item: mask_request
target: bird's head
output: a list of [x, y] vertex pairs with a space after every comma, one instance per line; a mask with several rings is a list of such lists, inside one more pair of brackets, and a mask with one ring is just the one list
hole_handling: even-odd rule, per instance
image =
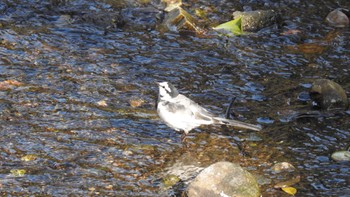
[[159, 90], [159, 99], [164, 100], [170, 100], [175, 97], [180, 93], [178, 91], [171, 83], [167, 82], [160, 82], [159, 84], [158, 82]]

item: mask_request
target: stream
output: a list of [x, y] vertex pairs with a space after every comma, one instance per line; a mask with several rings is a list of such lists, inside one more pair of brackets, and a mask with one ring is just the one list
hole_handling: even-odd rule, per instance
[[[200, 37], [180, 35], [176, 32], [159, 32], [155, 26], [155, 18], [145, 18], [147, 25], [118, 24], [119, 10], [127, 8], [148, 7], [141, 1], [93, 1], [69, 0], [63, 1], [7, 0], [0, 3], [0, 195], [7, 196], [161, 196], [179, 195], [186, 187], [163, 188], [162, 179], [167, 170], [180, 160], [194, 160], [204, 166], [223, 160], [237, 163], [257, 177], [263, 196], [290, 196], [273, 185], [299, 175], [301, 181], [292, 186], [298, 190], [297, 196], [347, 196], [350, 192], [350, 162], [334, 162], [330, 156], [334, 151], [346, 150], [350, 144], [350, 123], [349, 110], [333, 117], [303, 118], [296, 119], [295, 114], [311, 110], [312, 101], [307, 94], [314, 79], [327, 78], [339, 83], [349, 95], [350, 85], [350, 28], [334, 28], [325, 23], [325, 18], [330, 11], [340, 7], [350, 9], [349, 0], [273, 1], [185, 1], [184, 9], [194, 12], [198, 8], [210, 10], [207, 19], [217, 24], [230, 20], [233, 10], [275, 9], [282, 11], [283, 22], [280, 27], [262, 29], [258, 32], [236, 37], [216, 36]], [[155, 107], [158, 92], [157, 81], [170, 81], [184, 94], [215, 114], [223, 116], [232, 98], [236, 98], [232, 109], [237, 120], [263, 125], [261, 132], [245, 131], [223, 126], [204, 126], [192, 131], [188, 138], [186, 146], [181, 143], [180, 134], [168, 127], [159, 119]], [[295, 167], [295, 171], [282, 174], [272, 172], [271, 166], [277, 162], [288, 162]], [[116, 21], [115, 27], [110, 27], [110, 21]]]

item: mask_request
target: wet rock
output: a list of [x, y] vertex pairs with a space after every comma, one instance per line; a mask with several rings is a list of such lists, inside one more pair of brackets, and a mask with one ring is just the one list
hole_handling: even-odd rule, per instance
[[343, 88], [338, 84], [330, 80], [326, 79], [317, 79], [313, 84], [310, 91], [310, 96], [313, 101], [313, 105], [318, 109], [329, 110], [345, 110], [347, 109], [349, 104], [348, 101], [347, 96]]
[[200, 174], [198, 173], [204, 169], [204, 167], [199, 166], [199, 162], [177, 162], [172, 166], [166, 169], [166, 175], [165, 177], [169, 176], [169, 175], [178, 177], [180, 179], [187, 184], [197, 175]]
[[260, 196], [260, 193], [258, 183], [252, 175], [237, 164], [232, 163], [228, 162], [220, 162], [213, 164], [202, 171], [189, 186], [188, 191], [188, 197], [217, 196], [236, 196], [253, 197]]
[[286, 181], [279, 182], [274, 185], [274, 188], [282, 188], [289, 187], [296, 184], [300, 182], [301, 179], [299, 175], [296, 176]]
[[197, 24], [194, 18], [188, 13], [183, 9], [181, 7], [177, 7], [168, 12], [164, 19], [162, 24], [161, 27], [164, 31], [173, 31], [182, 33], [197, 34], [201, 34], [202, 30], [195, 24]]
[[[183, 191], [189, 183], [192, 180], [205, 168], [201, 166], [201, 162], [191, 154], [189, 153], [185, 153], [187, 154], [183, 154], [180, 158], [178, 158], [177, 162], [165, 169], [165, 173], [163, 176], [160, 187], [162, 191], [160, 196], [181, 196]], [[175, 195], [173, 194], [180, 192], [179, 194]]]
[[295, 169], [295, 167], [291, 164], [287, 162], [280, 162], [273, 165], [271, 169], [275, 172], [278, 173], [284, 171], [294, 171]]
[[349, 26], [349, 19], [347, 15], [339, 9], [335, 9], [328, 14], [326, 18], [326, 22], [330, 25], [336, 27], [344, 27]]
[[242, 17], [242, 27], [243, 31], [248, 31], [252, 32], [257, 31], [261, 29], [278, 23], [280, 19], [280, 16], [276, 11], [272, 10], [258, 10], [254, 11], [248, 11], [246, 12], [236, 11], [232, 14], [234, 19], [241, 17]]
[[331, 155], [331, 158], [336, 161], [350, 161], [350, 151], [337, 151], [335, 152]]

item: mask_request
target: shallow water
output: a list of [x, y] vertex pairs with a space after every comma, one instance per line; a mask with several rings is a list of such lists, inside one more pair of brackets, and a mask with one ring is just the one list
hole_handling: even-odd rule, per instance
[[[272, 173], [270, 169], [274, 162], [288, 161], [297, 168], [290, 176], [301, 175], [301, 182], [295, 185], [300, 196], [347, 196], [349, 181], [349, 163], [338, 163], [329, 158], [332, 152], [346, 149], [349, 145], [349, 116], [345, 115], [331, 118], [306, 118], [295, 121], [291, 114], [310, 109], [311, 102], [306, 95], [312, 81], [317, 78], [329, 78], [339, 83], [347, 92], [350, 88], [349, 77], [349, 29], [334, 29], [324, 24], [324, 18], [334, 7], [350, 7], [349, 1], [311, 1], [307, 3], [295, 1], [234, 4], [227, 3], [211, 15], [222, 17], [219, 13], [230, 13], [233, 8], [278, 8], [284, 10], [285, 26], [279, 29], [267, 29], [255, 34], [232, 38], [220, 37], [201, 38], [183, 37], [175, 33], [161, 33], [156, 30], [146, 29], [136, 30], [118, 28], [105, 32], [104, 26], [70, 17], [65, 22], [64, 10], [71, 9], [70, 13], [93, 11], [97, 12], [113, 11], [113, 7], [106, 3], [73, 1], [53, 7], [31, 1], [20, 4], [15, 1], [8, 1], [0, 6], [2, 20], [0, 51], [0, 186], [1, 194], [15, 196], [32, 195], [45, 195], [60, 196], [71, 195], [152, 196], [162, 195], [161, 181], [164, 171], [186, 155], [206, 166], [217, 161], [226, 160], [239, 163], [255, 175], [268, 181], [260, 187], [263, 196], [288, 196], [281, 191], [273, 188], [273, 184], [286, 180], [286, 176]], [[180, 135], [164, 125], [159, 119], [154, 108], [157, 92], [155, 81], [169, 81], [174, 83], [180, 91], [218, 115], [223, 115], [232, 97], [237, 98], [233, 108], [241, 121], [260, 124], [265, 128], [260, 132], [240, 132], [236, 129], [211, 126], [196, 129], [189, 138], [188, 148], [181, 144]], [[297, 44], [314, 43], [317, 48], [309, 53], [295, 48]], [[289, 29], [301, 30], [299, 35], [281, 35]], [[25, 176], [15, 176], [10, 170], [25, 169]], [[22, 158], [33, 154], [35, 159], [27, 161]], [[134, 106], [129, 103], [139, 100], [140, 106]], [[215, 1], [197, 4], [223, 4]], [[238, 150], [239, 145], [243, 147], [245, 154]]]

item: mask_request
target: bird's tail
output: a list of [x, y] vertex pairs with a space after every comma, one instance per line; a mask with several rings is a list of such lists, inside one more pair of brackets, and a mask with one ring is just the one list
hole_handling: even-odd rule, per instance
[[218, 117], [214, 118], [214, 119], [218, 121], [219, 124], [229, 125], [235, 127], [246, 129], [257, 131], [259, 131], [263, 128], [259, 125], [256, 125], [243, 122], [235, 120], [231, 120], [223, 118]]

